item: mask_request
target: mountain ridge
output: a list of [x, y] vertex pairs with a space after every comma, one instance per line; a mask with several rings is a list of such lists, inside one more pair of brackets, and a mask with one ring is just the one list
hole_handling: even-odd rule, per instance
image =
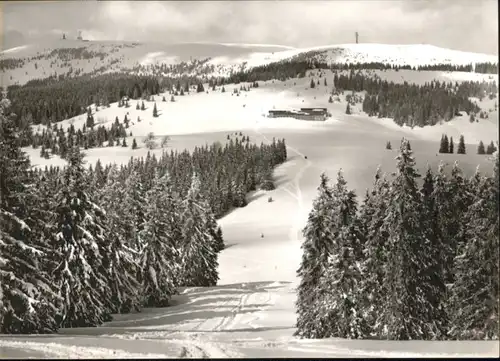
[[2, 85], [23, 84], [33, 79], [65, 74], [99, 74], [120, 71], [145, 73], [148, 66], [171, 65], [186, 63], [191, 65], [195, 75], [218, 76], [227, 77], [233, 72], [278, 62], [297, 59], [318, 61], [330, 64], [337, 63], [346, 64], [381, 63], [402, 66], [406, 65], [414, 67], [443, 64], [458, 65], [466, 65], [478, 63], [497, 63], [499, 58], [495, 55], [467, 52], [443, 48], [428, 44], [412, 44], [400, 45], [369, 43], [353, 44], [339, 44], [302, 48], [293, 48], [279, 45], [261, 44], [209, 43], [187, 43], [165, 44], [157, 42], [109, 41], [95, 41], [61, 40], [29, 44], [5, 50], [0, 53], [0, 75], [2, 79]]

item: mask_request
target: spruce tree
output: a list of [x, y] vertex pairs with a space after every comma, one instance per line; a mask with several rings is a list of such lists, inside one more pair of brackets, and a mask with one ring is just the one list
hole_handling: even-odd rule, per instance
[[212, 242], [213, 248], [217, 254], [224, 249], [224, 243], [222, 231], [221, 227], [217, 225], [217, 222], [215, 217], [211, 210], [207, 210], [207, 221], [206, 228], [208, 229]]
[[449, 152], [447, 153], [453, 154], [454, 152], [454, 144], [453, 137], [450, 137], [449, 142]]
[[134, 259], [136, 253], [131, 248], [127, 246], [127, 230], [129, 226], [124, 201], [123, 203], [125, 189], [119, 178], [119, 172], [117, 166], [114, 164], [109, 171], [107, 178], [107, 183], [103, 191], [102, 204], [107, 216], [106, 237], [110, 245], [110, 250], [112, 255], [108, 282], [111, 290], [111, 308], [114, 313], [126, 313], [132, 311], [136, 311], [140, 310], [142, 293], [138, 293], [139, 287], [136, 277], [138, 273], [138, 266]]
[[43, 248], [47, 246], [46, 239], [37, 227], [41, 222], [48, 223], [50, 219], [41, 220], [34, 218], [41, 213], [39, 194], [33, 186], [33, 181], [29, 174], [30, 164], [28, 156], [21, 150], [13, 119], [8, 114], [10, 103], [3, 94], [0, 103], [0, 261], [0, 333], [40, 333], [55, 332], [57, 325], [54, 316], [59, 307], [56, 286], [53, 281], [43, 268], [43, 264], [48, 255]]
[[175, 277], [178, 273], [175, 260], [178, 258], [176, 245], [178, 241], [172, 232], [171, 228], [175, 219], [171, 213], [174, 201], [171, 186], [168, 175], [161, 177], [155, 173], [152, 189], [148, 191], [146, 196], [147, 208], [145, 215], [146, 221], [140, 235], [144, 242], [144, 247], [141, 253], [139, 262], [142, 270], [142, 291], [146, 307], [163, 307], [167, 306], [171, 297], [175, 292]]
[[360, 219], [362, 226], [362, 230], [366, 238], [366, 244], [364, 248], [363, 272], [364, 276], [363, 283], [361, 290], [365, 307], [364, 313], [369, 329], [370, 335], [382, 335], [384, 327], [382, 316], [385, 305], [384, 300], [387, 294], [387, 286], [384, 282], [385, 269], [387, 265], [387, 247], [388, 235], [387, 230], [383, 228], [386, 212], [388, 205], [388, 194], [390, 185], [385, 176], [381, 172], [379, 167], [376, 173], [372, 191], [368, 192], [360, 213]]
[[154, 103], [153, 113], [153, 117], [158, 117], [158, 113], [156, 103]]
[[446, 283], [454, 283], [453, 271], [452, 271], [454, 259], [460, 246], [464, 241], [464, 235], [463, 230], [465, 225], [464, 220], [464, 216], [468, 209], [472, 203], [472, 191], [470, 183], [463, 177], [462, 171], [456, 161], [452, 168], [451, 175], [446, 184], [447, 192], [441, 196], [438, 206], [444, 214], [443, 216], [439, 215], [441, 231], [441, 233], [447, 240], [442, 242], [446, 250], [445, 267]]
[[319, 316], [320, 328], [316, 337], [326, 337], [359, 338], [366, 334], [365, 321], [362, 312], [362, 300], [360, 293], [362, 278], [360, 253], [364, 242], [360, 225], [356, 217], [357, 207], [356, 196], [354, 192], [347, 189], [347, 183], [339, 170], [337, 177], [337, 181], [333, 189], [333, 203], [334, 207], [331, 222], [331, 229], [333, 233], [331, 253], [325, 271], [320, 278], [319, 285]]
[[56, 197], [57, 201], [58, 224], [55, 239], [55, 243], [60, 255], [59, 264], [53, 273], [60, 287], [60, 294], [64, 301], [62, 309], [59, 315], [61, 327], [74, 327], [97, 326], [106, 321], [110, 321], [110, 291], [108, 282], [111, 259], [110, 246], [106, 238], [104, 226], [106, 222], [105, 214], [100, 207], [93, 202], [88, 191], [87, 179], [83, 159], [83, 155], [78, 148], [72, 148], [68, 155], [68, 165], [62, 175], [62, 188]]
[[313, 207], [309, 215], [307, 224], [303, 231], [304, 239], [302, 246], [303, 253], [300, 267], [297, 271], [297, 274], [300, 279], [300, 283], [297, 289], [297, 299], [296, 303], [297, 317], [297, 329], [295, 334], [300, 337], [313, 338], [319, 335], [321, 330], [320, 317], [320, 306], [318, 298], [320, 294], [319, 285], [321, 276], [325, 271], [328, 265], [328, 259], [332, 251], [333, 243], [333, 234], [331, 224], [331, 214], [333, 210], [333, 196], [328, 177], [323, 173], [320, 179], [320, 184], [318, 188], [318, 195], [313, 203]]
[[[454, 209], [455, 205], [454, 199], [449, 185], [449, 181], [445, 173], [445, 165], [441, 162], [434, 177], [432, 189], [432, 196], [431, 201], [433, 202], [432, 207], [429, 211], [433, 210], [437, 228], [436, 233], [443, 257], [443, 269], [445, 280], [448, 284], [453, 282], [453, 266], [454, 250], [456, 246], [455, 238], [458, 231], [456, 220], [457, 220], [457, 214]], [[427, 205], [429, 208], [431, 205]]]
[[139, 234], [143, 229], [146, 220], [145, 215], [147, 202], [146, 197], [146, 191], [144, 186], [136, 169], [137, 163], [131, 165], [132, 168], [125, 182], [125, 193], [123, 200], [124, 210], [122, 216], [124, 219], [124, 238], [127, 242], [127, 246], [138, 252], [140, 252], [144, 247], [144, 243]]
[[489, 145], [488, 145], [486, 150], [486, 154], [490, 155], [494, 153], [497, 150], [495, 146], [493, 141], [491, 141]]
[[466, 149], [465, 144], [464, 137], [462, 134], [459, 139], [458, 149], [457, 150], [457, 154], [466, 154]]
[[494, 179], [482, 177], [479, 183], [479, 188], [475, 194], [472, 206], [468, 210], [465, 217], [464, 242], [460, 244], [458, 255], [455, 259], [455, 281], [451, 290], [451, 318], [452, 328], [449, 335], [455, 339], [498, 339], [499, 324], [498, 319], [498, 304], [499, 300], [498, 285], [499, 278], [498, 251], [499, 247], [498, 234], [499, 230], [498, 225], [498, 184], [493, 181], [498, 179], [498, 156]]
[[427, 282], [432, 286], [428, 289], [432, 305], [431, 312], [434, 312], [431, 316], [434, 338], [441, 339], [446, 338], [447, 334], [448, 320], [446, 312], [446, 296], [447, 292], [445, 280], [445, 251], [448, 245], [440, 232], [438, 208], [436, 203], [435, 178], [429, 165], [423, 180], [423, 185], [421, 190], [423, 206], [423, 223], [425, 227], [426, 237], [428, 241], [429, 262], [425, 274], [427, 277]]
[[93, 128], [95, 123], [94, 124], [94, 120], [91, 109], [92, 108], [88, 107], [87, 116], [86, 126], [89, 128]]
[[389, 195], [390, 201], [383, 227], [388, 231], [388, 258], [384, 281], [387, 285], [388, 292], [386, 300], [387, 306], [383, 314], [384, 323], [387, 327], [387, 338], [394, 340], [401, 340], [432, 339], [434, 328], [432, 323], [433, 305], [429, 288], [434, 287], [428, 281], [427, 269], [430, 245], [423, 225], [423, 211], [421, 195], [417, 186], [417, 180], [420, 176], [415, 168], [415, 162], [406, 139], [403, 139], [398, 157], [396, 177], [393, 181]]
[[481, 141], [480, 140], [477, 150], [477, 154], [482, 155], [486, 154], [484, 143]]
[[214, 247], [215, 242], [212, 238], [209, 231], [206, 227], [209, 214], [209, 206], [202, 197], [200, 188], [201, 184], [197, 174], [193, 173], [191, 185], [186, 198], [183, 202], [182, 206], [183, 232], [183, 239], [182, 256], [183, 260], [182, 269], [182, 280], [185, 286], [207, 287], [216, 285], [219, 278], [218, 273], [218, 257]]
[[135, 138], [134, 137], [132, 144], [132, 146], [131, 146], [133, 150], [137, 149], [138, 147], [137, 143]]
[[448, 153], [449, 151], [449, 144], [447, 136], [444, 134], [443, 133], [441, 140], [439, 151], [439, 153]]
[[222, 251], [225, 247], [222, 230], [220, 226], [218, 226], [216, 230], [215, 237], [215, 248], [216, 252], [218, 252]]

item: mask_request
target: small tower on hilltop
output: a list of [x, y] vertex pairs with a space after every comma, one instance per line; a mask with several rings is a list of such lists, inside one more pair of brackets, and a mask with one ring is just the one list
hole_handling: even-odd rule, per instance
[[83, 40], [82, 35], [82, 31], [80, 30], [79, 29], [78, 34], [77, 40], [83, 41], [81, 40]]
[[62, 38], [64, 40], [66, 40], [66, 35], [67, 34], [63, 33]]
[[356, 44], [360, 43], [359, 42], [359, 35], [357, 31], [355, 32], [355, 36]]

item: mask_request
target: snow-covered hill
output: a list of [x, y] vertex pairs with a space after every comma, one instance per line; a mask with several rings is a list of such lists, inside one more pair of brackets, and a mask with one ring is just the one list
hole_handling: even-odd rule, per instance
[[346, 44], [334, 46], [317, 47], [309, 50], [320, 52], [316, 57], [320, 60], [330, 63], [334, 62], [339, 63], [355, 63], [378, 62], [387, 64], [416, 66], [425, 65], [447, 64], [460, 65], [464, 65], [473, 64], [479, 62], [490, 62], [494, 63], [498, 62], [497, 56], [484, 54], [460, 51], [443, 48], [427, 44], [407, 45], [394, 45], [370, 43], [368, 44]]
[[[162, 64], [170, 65], [185, 62], [190, 63], [197, 61], [192, 72], [195, 75], [203, 74], [207, 75], [226, 76], [235, 71], [294, 58], [319, 60], [329, 63], [360, 63], [379, 62], [388, 64], [413, 66], [443, 64], [464, 65], [479, 62], [498, 62], [497, 56], [452, 50], [424, 44], [411, 45], [363, 44], [346, 44], [297, 49], [278, 45], [246, 44], [186, 43], [175, 44], [99, 41], [59, 40], [21, 46], [0, 52], [0, 60], [13, 59], [24, 59], [23, 63], [9, 69], [0, 70], [1, 85], [22, 84], [34, 78], [43, 78], [55, 74], [67, 74], [70, 69], [81, 74], [92, 73], [103, 73], [112, 71], [138, 69], [142, 72], [148, 72], [147, 65]], [[64, 53], [63, 49], [82, 48], [88, 52], [84, 55], [80, 54], [76, 57]]]

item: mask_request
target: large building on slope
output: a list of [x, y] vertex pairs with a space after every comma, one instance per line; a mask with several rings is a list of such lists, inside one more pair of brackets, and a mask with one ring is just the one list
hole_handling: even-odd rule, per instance
[[269, 111], [268, 117], [273, 118], [285, 117], [289, 117], [302, 120], [315, 121], [325, 121], [331, 115], [326, 108], [300, 108], [300, 110], [276, 110], [274, 109]]

